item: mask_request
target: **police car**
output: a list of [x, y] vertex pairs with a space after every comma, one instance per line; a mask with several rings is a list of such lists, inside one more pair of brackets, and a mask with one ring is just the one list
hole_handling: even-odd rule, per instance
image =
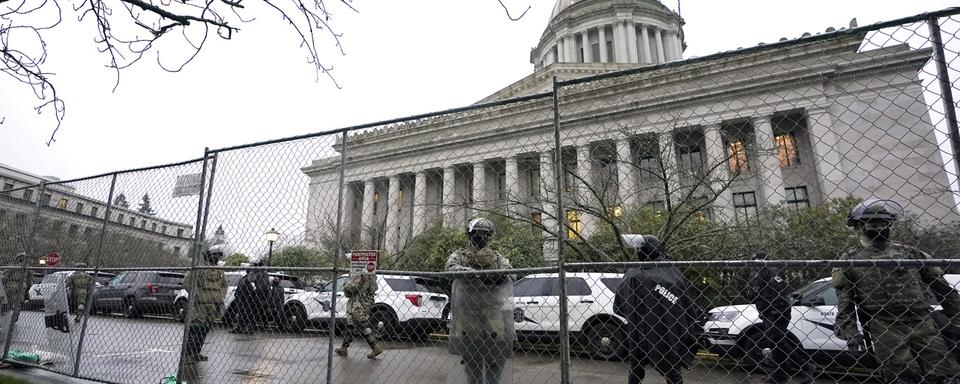
[[[625, 319], [613, 313], [613, 304], [616, 291], [623, 279], [623, 273], [602, 273], [580, 272], [566, 274], [566, 288], [568, 300], [568, 328], [589, 351], [592, 356], [599, 359], [612, 359], [621, 355], [624, 349], [625, 335], [624, 331]], [[559, 275], [555, 273], [529, 275], [515, 282], [513, 290], [514, 300], [514, 326], [518, 334], [528, 338], [539, 335], [554, 336], [560, 333], [560, 312]]]
[[[34, 280], [40, 279], [40, 281], [31, 285], [28, 293], [27, 304], [26, 308], [35, 309], [43, 309], [44, 297], [50, 295], [50, 291], [55, 285], [59, 278], [68, 279], [75, 271], [58, 271], [45, 276], [41, 274], [34, 274]], [[98, 271], [94, 278], [95, 284], [94, 290], [98, 289], [109, 282], [116, 275], [112, 273]], [[94, 276], [93, 271], [88, 274]]]
[[[448, 309], [448, 296], [439, 290], [419, 284], [413, 276], [376, 275], [378, 287], [371, 313], [371, 322], [380, 338], [404, 335], [420, 336], [441, 328]], [[333, 281], [319, 290], [292, 295], [286, 301], [284, 307], [288, 330], [299, 331], [310, 325], [323, 329], [328, 328], [331, 311], [331, 290]], [[343, 293], [343, 288], [349, 279], [349, 275], [341, 275], [337, 280], [335, 320], [338, 326], [345, 324], [347, 299]]]
[[[793, 337], [818, 360], [829, 361], [845, 361], [846, 341], [837, 336], [835, 330], [837, 297], [830, 277], [814, 281], [791, 295], [795, 301], [791, 313], [790, 331]], [[732, 305], [710, 309], [708, 320], [704, 325], [705, 346], [712, 352], [740, 359], [744, 365], [753, 367], [762, 360], [762, 331], [761, 321], [755, 305]], [[945, 275], [945, 279], [956, 289], [960, 286], [960, 275]]]

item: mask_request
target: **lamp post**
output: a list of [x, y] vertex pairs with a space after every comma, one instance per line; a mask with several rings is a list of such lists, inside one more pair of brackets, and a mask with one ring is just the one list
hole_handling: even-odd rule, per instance
[[268, 259], [266, 265], [268, 268], [272, 258], [272, 254], [273, 244], [279, 239], [280, 233], [273, 228], [265, 233], [265, 238], [269, 245], [268, 254]]

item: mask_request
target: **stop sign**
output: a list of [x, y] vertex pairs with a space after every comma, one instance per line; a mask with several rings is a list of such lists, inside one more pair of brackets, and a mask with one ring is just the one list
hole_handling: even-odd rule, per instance
[[50, 252], [44, 256], [44, 260], [46, 265], [51, 267], [55, 266], [60, 263], [61, 257], [57, 252], [53, 251]]

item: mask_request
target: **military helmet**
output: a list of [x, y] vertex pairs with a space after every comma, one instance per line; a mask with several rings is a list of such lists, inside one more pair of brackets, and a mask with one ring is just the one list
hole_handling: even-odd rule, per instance
[[226, 253], [226, 246], [223, 244], [218, 244], [210, 246], [205, 253], [209, 256], [218, 255], [218, 257], [223, 257]]
[[891, 222], [898, 221], [903, 218], [903, 209], [898, 203], [892, 200], [869, 199], [855, 206], [848, 218], [847, 225], [851, 227], [855, 227], [869, 221], [884, 221]]
[[77, 268], [86, 268], [87, 266], [87, 264], [82, 262], [78, 262], [80, 263], [76, 263], [75, 266]]
[[492, 235], [495, 231], [495, 227], [494, 223], [490, 220], [482, 217], [478, 217], [471, 220], [467, 226], [465, 231], [468, 235], [474, 232], [485, 232], [489, 235]]
[[24, 260], [26, 256], [27, 255], [23, 252], [21, 252], [15, 255], [15, 260], [20, 261]]
[[660, 240], [656, 236], [652, 235], [626, 234], [621, 235], [621, 239], [626, 246], [634, 249], [636, 254], [642, 255], [651, 260], [656, 260], [664, 257], [664, 254]]

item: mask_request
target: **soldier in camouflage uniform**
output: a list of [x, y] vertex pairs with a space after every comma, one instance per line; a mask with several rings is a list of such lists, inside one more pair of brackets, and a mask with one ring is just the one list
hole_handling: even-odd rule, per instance
[[370, 312], [375, 300], [375, 296], [377, 289], [377, 280], [375, 275], [353, 274], [343, 288], [344, 294], [348, 299], [346, 306], [347, 316], [347, 330], [344, 334], [344, 339], [341, 347], [334, 350], [339, 356], [347, 356], [349, 347], [355, 336], [362, 336], [371, 348], [371, 352], [367, 353], [367, 358], [372, 359], [383, 353], [383, 349], [378, 346], [370, 322]]
[[[500, 382], [506, 359], [512, 356], [515, 338], [513, 312], [512, 289], [513, 278], [509, 275], [480, 275], [454, 278], [451, 294], [451, 305], [448, 348], [451, 353], [461, 356], [468, 382], [472, 384], [496, 384]], [[490, 237], [495, 232], [494, 224], [486, 218], [474, 218], [467, 227], [466, 232], [471, 244], [469, 249], [458, 249], [450, 255], [446, 263], [446, 271], [473, 271], [511, 269], [511, 265], [507, 259], [487, 246]]]
[[[937, 299], [954, 327], [960, 325], [960, 296], [943, 277], [941, 268], [924, 266], [916, 267], [865, 266], [834, 268], [833, 281], [837, 294], [837, 334], [847, 340], [849, 350], [855, 351], [872, 349], [887, 381], [893, 383], [950, 382], [960, 371], [931, 315], [932, 308], [925, 298], [928, 289]], [[902, 208], [893, 201], [870, 199], [858, 205], [849, 217], [848, 224], [858, 232], [861, 247], [846, 254], [843, 259], [895, 260], [900, 259], [929, 259], [928, 255], [916, 249], [890, 241], [891, 225], [902, 217]], [[865, 333], [858, 331], [858, 319]]]
[[[83, 316], [88, 297], [89, 290], [94, 282], [92, 277], [85, 270], [78, 270], [69, 276], [66, 282], [67, 290], [68, 288], [70, 306], [71, 310], [74, 314], [74, 322], [80, 322]], [[86, 263], [77, 263], [76, 268], [86, 268]]]
[[[223, 271], [210, 269], [197, 269], [187, 273], [184, 280], [184, 285], [188, 290], [193, 312], [192, 320], [188, 328], [187, 349], [185, 356], [185, 364], [194, 364], [201, 361], [206, 361], [207, 357], [201, 354], [201, 350], [205, 342], [206, 337], [215, 321], [219, 320], [222, 314], [223, 303], [227, 288], [227, 282]], [[216, 266], [225, 253], [221, 245], [213, 245], [205, 253], [204, 261], [210, 266]]]
[[[18, 316], [18, 309], [26, 297], [27, 290], [29, 289], [31, 273], [26, 268], [6, 269], [2, 274], [2, 279], [7, 299], [8, 305], [10, 306], [9, 310], [13, 311], [14, 316]], [[15, 264], [22, 267], [26, 257], [25, 253], [19, 253], [14, 258]], [[17, 317], [15, 317], [11, 320], [16, 323]]]

